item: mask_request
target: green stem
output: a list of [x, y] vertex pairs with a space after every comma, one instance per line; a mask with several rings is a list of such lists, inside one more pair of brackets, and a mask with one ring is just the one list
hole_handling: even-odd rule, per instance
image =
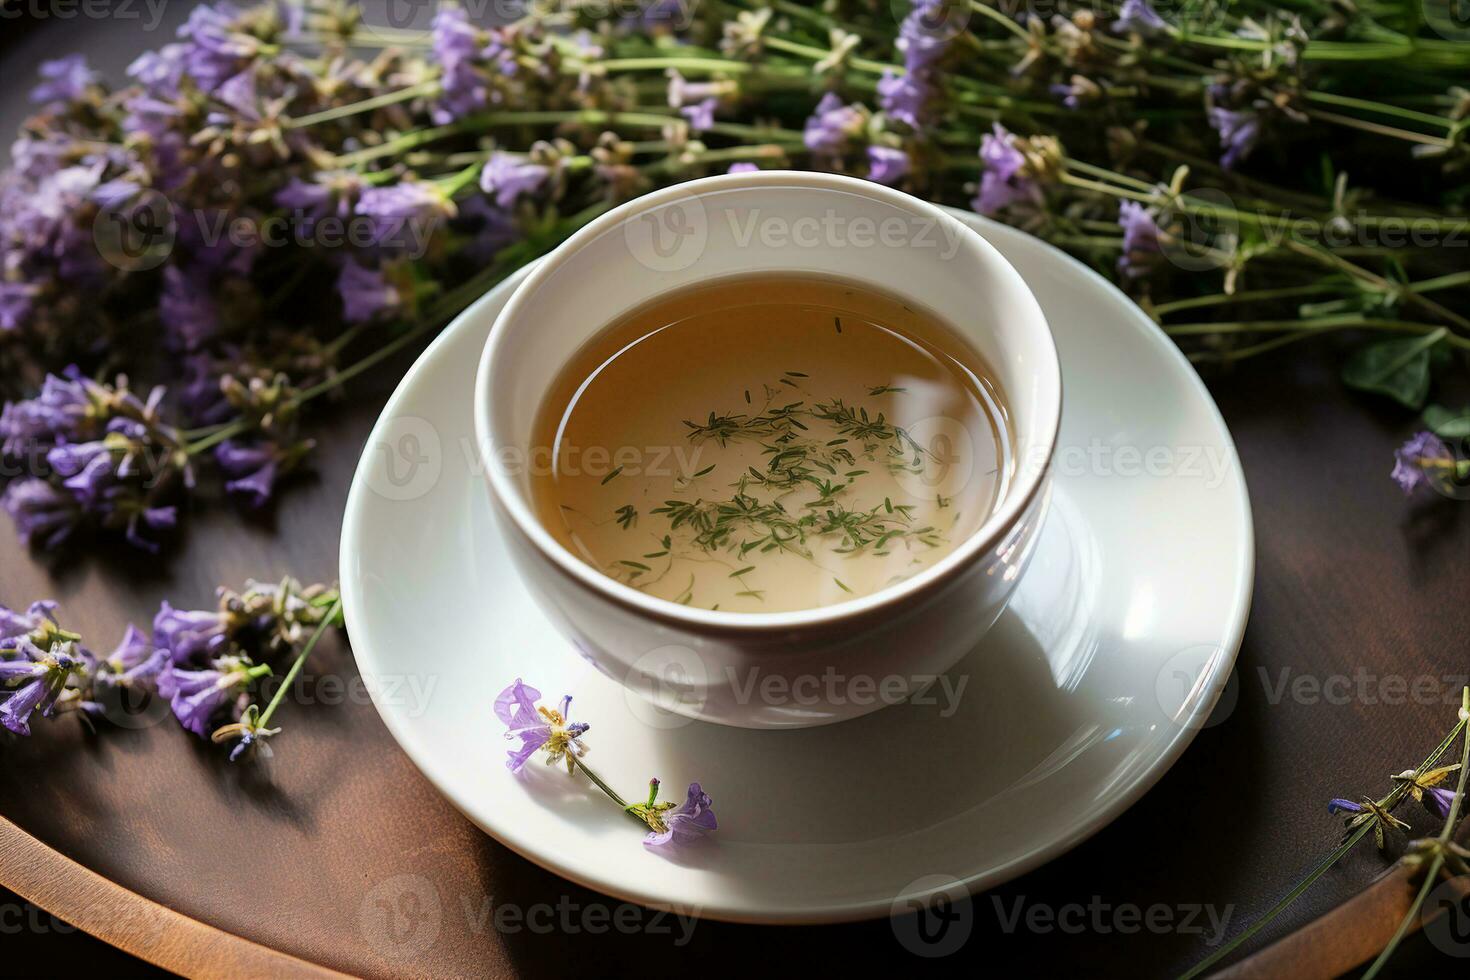
[[[1411, 925], [1419, 916], [1424, 902], [1437, 881], [1445, 860], [1443, 846], [1448, 843], [1458, 819], [1465, 791], [1467, 772], [1470, 768], [1470, 730], [1464, 736], [1457, 791], [1451, 801], [1450, 809], [1443, 827], [1438, 837], [1441, 848], [1424, 872], [1424, 879], [1415, 899], [1409, 908], [1394, 935], [1364, 975], [1363, 980], [1372, 980], [1381, 970], [1408, 932]], [[1462, 713], [1470, 714], [1470, 688], [1462, 690]]]
[[346, 105], [337, 107], [294, 119], [288, 119], [283, 122], [283, 128], [290, 130], [304, 128], [397, 104], [418, 97], [436, 94], [440, 89], [440, 83], [436, 80]]
[[1158, 318], [1175, 312], [1237, 302], [1250, 302], [1290, 298], [1338, 292], [1340, 287], [1328, 284], [1314, 284], [1302, 286], [1229, 293], [1220, 293], [1178, 300], [1153, 306], [1152, 311]]
[[1029, 45], [1035, 40], [1029, 31], [999, 11], [977, 0], [972, 0], [971, 5], [972, 10], [1002, 27]]
[[341, 611], [342, 601], [338, 596], [309, 639], [287, 673], [272, 700], [256, 722], [257, 728], [266, 728], [273, 715], [286, 696], [289, 689], [301, 672], [306, 661], [327, 629], [334, 625]]
[[629, 804], [585, 763], [573, 756], [569, 756], [572, 760], [576, 768], [580, 769], [585, 775], [615, 803], [626, 812]]
[[1452, 129], [1454, 125], [1453, 121], [1445, 117], [1373, 101], [1318, 91], [1307, 91], [1304, 96], [1310, 101], [1370, 112]]
[[1182, 975], [1178, 980], [1189, 980], [1202, 974], [1261, 929], [1293, 902], [1349, 852], [1371, 829], [1371, 823], [1365, 823], [1271, 908], [1238, 935]]
[[1318, 109], [1309, 108], [1305, 111], [1309, 117], [1378, 135], [1446, 149], [1452, 145], [1448, 140], [1411, 131], [1376, 123]]
[[[1241, 933], [1215, 951], [1180, 977], [1179, 980], [1189, 980], [1202, 974], [1228, 955], [1272, 920], [1345, 855], [1366, 835], [1373, 825], [1371, 821], [1363, 824], [1291, 891]], [[1415, 771], [1421, 772], [1432, 767], [1466, 727], [1463, 717], [1450, 733]], [[1392, 810], [1408, 793], [1409, 783], [1401, 783], [1379, 802], [1385, 809]]]

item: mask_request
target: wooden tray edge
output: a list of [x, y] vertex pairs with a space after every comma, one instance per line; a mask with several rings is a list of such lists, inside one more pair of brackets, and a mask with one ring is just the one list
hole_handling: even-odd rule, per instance
[[192, 978], [259, 976], [302, 978], [340, 978], [347, 975], [280, 952], [190, 918], [109, 881], [35, 839], [7, 819], [0, 817], [0, 883], [26, 900], [91, 935], [159, 967]]

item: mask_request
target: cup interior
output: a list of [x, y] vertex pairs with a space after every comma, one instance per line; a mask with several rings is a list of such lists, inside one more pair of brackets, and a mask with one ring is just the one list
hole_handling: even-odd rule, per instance
[[1017, 272], [979, 234], [939, 208], [873, 183], [829, 175], [771, 171], [710, 178], [656, 192], [614, 210], [575, 234], [526, 279], [500, 314], [483, 355], [476, 391], [477, 432], [488, 461], [492, 490], [522, 530], [566, 568], [595, 577], [598, 586], [631, 601], [673, 607], [690, 616], [736, 617], [742, 621], [799, 614], [707, 613], [646, 596], [585, 566], [539, 525], [532, 503], [529, 476], [494, 461], [530, 457], [536, 422], [543, 399], [574, 354], [614, 320], [664, 294], [717, 279], [764, 273], [803, 273], [864, 283], [930, 310], [986, 362], [1005, 396], [1014, 472], [988, 521], [950, 555], [910, 580], [874, 594], [800, 615], [822, 614], [918, 587], [1005, 530], [1034, 492], [1053, 449], [1060, 412], [1060, 377], [1056, 351], [1041, 309]]

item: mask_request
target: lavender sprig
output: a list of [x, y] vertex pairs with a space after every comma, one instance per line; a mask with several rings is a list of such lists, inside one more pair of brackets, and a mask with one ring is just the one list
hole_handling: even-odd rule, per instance
[[571, 696], [565, 696], [555, 710], [538, 704], [542, 694], [518, 678], [498, 695], [494, 705], [495, 716], [507, 726], [506, 738], [520, 741], [519, 746], [508, 753], [506, 764], [511, 773], [519, 773], [536, 753], [544, 752], [546, 765], [564, 764], [570, 776], [579, 769], [613, 802], [648, 828], [645, 844], [651, 847], [662, 847], [672, 843], [689, 844], [718, 827], [710, 798], [698, 782], [690, 784], [685, 801], [678, 803], [658, 800], [660, 780], [651, 779], [646, 801], [630, 804], [588, 766], [584, 758], [589, 749], [581, 740], [590, 727], [586, 722], [570, 722]]
[[[1380, 850], [1386, 847], [1386, 833], [1409, 825], [1391, 815], [1406, 798], [1418, 799], [1426, 788], [1437, 787], [1448, 772], [1459, 771], [1459, 783], [1445, 816], [1444, 829], [1432, 845], [1413, 844], [1403, 859], [1415, 865], [1428, 865], [1424, 886], [1401, 927], [1370, 969], [1367, 976], [1375, 975], [1401, 940], [1446, 859], [1444, 853], [1449, 847], [1449, 836], [1457, 821], [1464, 795], [1466, 770], [1470, 757], [1470, 687], [1462, 690], [1462, 703], [1456, 724], [1444, 739], [1419, 766], [1393, 777], [1394, 786], [1380, 799], [1365, 798], [1357, 802], [1346, 799], [1333, 799], [1328, 806], [1329, 813], [1348, 813], [1346, 834], [1337, 848], [1302, 879], [1281, 899], [1243, 931], [1219, 947], [1181, 976], [1180, 980], [1190, 980], [1205, 973], [1273, 920], [1372, 831]], [[1461, 764], [1435, 769], [1437, 762], [1463, 736]]]

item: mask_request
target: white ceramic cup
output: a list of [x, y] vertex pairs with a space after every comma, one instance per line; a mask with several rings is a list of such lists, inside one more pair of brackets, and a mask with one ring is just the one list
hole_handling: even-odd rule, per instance
[[[528, 275], [496, 319], [479, 364], [473, 411], [493, 504], [521, 576], [551, 618], [595, 667], [674, 715], [749, 728], [798, 728], [841, 721], [903, 699], [957, 663], [995, 622], [1018, 583], [1044, 513], [1062, 400], [1059, 364], [1050, 330], [1034, 297], [1012, 266], [978, 233], [935, 206], [869, 181], [803, 172], [770, 171], [706, 178], [649, 194], [605, 214], [572, 236]], [[1010, 414], [1013, 468], [991, 517], [938, 563], [898, 585], [828, 607], [777, 613], [734, 613], [691, 608], [645, 594], [585, 564], [539, 524], [526, 472], [504, 461], [532, 459], [534, 419], [548, 390], [575, 353], [615, 318], [675, 289], [731, 276], [766, 272], [807, 273], [864, 282], [935, 312], [981, 355], [994, 372]]]

